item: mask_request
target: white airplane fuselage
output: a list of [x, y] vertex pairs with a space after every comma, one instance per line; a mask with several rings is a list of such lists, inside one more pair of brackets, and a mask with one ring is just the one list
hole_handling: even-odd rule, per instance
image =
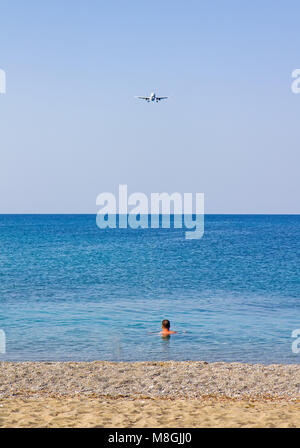
[[156, 97], [155, 93], [153, 91], [150, 95], [150, 101], [155, 101]]

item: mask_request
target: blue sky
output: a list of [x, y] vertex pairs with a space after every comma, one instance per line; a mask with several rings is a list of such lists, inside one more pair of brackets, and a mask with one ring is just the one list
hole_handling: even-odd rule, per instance
[[[103, 191], [116, 192], [119, 184], [127, 183], [129, 192], [205, 192], [206, 213], [300, 213], [299, 197], [300, 183], [299, 124], [300, 96], [291, 93], [292, 71], [300, 66], [299, 41], [299, 2], [269, 1], [106, 1], [54, 1], [48, 2], [3, 0], [0, 9], [0, 68], [7, 72], [7, 94], [0, 97], [0, 213], [96, 213], [96, 196]], [[138, 101], [133, 96], [148, 94], [153, 91], [171, 97], [165, 103], [151, 104]]]

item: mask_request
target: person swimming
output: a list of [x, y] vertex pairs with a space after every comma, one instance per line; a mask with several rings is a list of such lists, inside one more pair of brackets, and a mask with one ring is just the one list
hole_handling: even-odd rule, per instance
[[177, 332], [175, 331], [171, 331], [170, 328], [170, 321], [166, 319], [165, 318], [162, 322], [162, 329], [160, 333], [163, 336], [161, 337], [166, 337], [171, 335], [173, 334], [177, 334]]

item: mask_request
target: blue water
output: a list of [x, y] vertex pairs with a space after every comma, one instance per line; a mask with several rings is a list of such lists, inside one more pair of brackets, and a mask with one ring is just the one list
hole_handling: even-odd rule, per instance
[[[292, 331], [300, 327], [299, 303], [300, 293], [300, 216], [226, 215], [209, 215], [205, 217], [205, 235], [200, 240], [185, 240], [183, 229], [115, 229], [99, 230], [94, 215], [0, 215], [0, 328], [6, 332], [6, 353], [0, 356], [0, 360], [104, 360], [125, 361], [148, 360], [186, 360], [233, 361], [271, 363], [299, 363], [300, 355], [292, 352]], [[152, 332], [159, 331], [162, 318], [168, 318], [174, 330], [187, 331], [165, 340]]]

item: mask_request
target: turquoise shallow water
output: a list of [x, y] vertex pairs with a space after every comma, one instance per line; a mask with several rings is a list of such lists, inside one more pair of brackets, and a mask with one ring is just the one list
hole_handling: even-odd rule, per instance
[[[292, 352], [292, 331], [300, 327], [299, 303], [300, 293], [300, 216], [226, 215], [206, 215], [204, 237], [199, 240], [185, 240], [183, 229], [115, 229], [99, 230], [94, 215], [0, 215], [0, 328], [6, 332], [6, 354], [0, 354], [0, 360], [104, 360], [125, 361], [169, 359], [178, 360], [233, 361], [271, 363], [299, 363], [300, 355]], [[160, 323], [163, 318], [170, 318], [173, 330], [187, 331], [165, 340], [152, 332], [160, 331]]]

